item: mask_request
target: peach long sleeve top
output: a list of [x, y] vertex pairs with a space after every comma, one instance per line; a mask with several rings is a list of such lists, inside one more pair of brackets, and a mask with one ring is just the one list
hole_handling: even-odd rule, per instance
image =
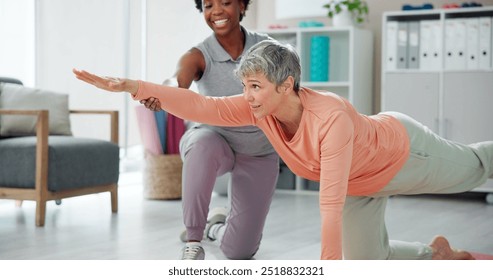
[[302, 118], [298, 130], [290, 140], [286, 138], [280, 125], [272, 115], [258, 120], [252, 114], [248, 103], [242, 95], [223, 97], [206, 97], [189, 90], [162, 86], [150, 83], [139, 81], [139, 90], [133, 98], [139, 100], [155, 97], [159, 99], [163, 109], [183, 119], [220, 126], [233, 126], [256, 125], [263, 131], [281, 158], [294, 173], [301, 177], [320, 182], [319, 203], [321, 219], [321, 259], [342, 259], [342, 212], [346, 195], [359, 196], [370, 195], [382, 189], [403, 166], [409, 155], [409, 141], [405, 127], [397, 120], [391, 116], [383, 114], [368, 116], [359, 114], [347, 100], [335, 94], [327, 92], [319, 92], [306, 88], [300, 88], [299, 95], [303, 108]]

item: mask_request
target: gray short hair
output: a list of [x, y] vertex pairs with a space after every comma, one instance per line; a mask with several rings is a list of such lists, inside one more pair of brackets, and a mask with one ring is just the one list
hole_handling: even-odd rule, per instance
[[273, 40], [266, 40], [258, 43], [251, 47], [242, 58], [238, 67], [235, 71], [235, 74], [241, 79], [253, 74], [261, 73], [271, 82], [279, 86], [290, 76], [292, 76], [294, 80], [294, 88], [295, 92], [299, 92], [300, 84], [301, 69], [299, 56], [294, 48], [289, 45], [285, 45]]

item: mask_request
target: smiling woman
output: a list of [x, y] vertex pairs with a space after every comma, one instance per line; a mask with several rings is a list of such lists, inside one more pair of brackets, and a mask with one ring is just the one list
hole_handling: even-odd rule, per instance
[[[240, 259], [251, 258], [259, 248], [264, 224], [279, 173], [278, 157], [267, 139], [260, 129], [252, 126], [234, 127], [221, 127], [195, 123], [190, 125], [180, 143], [180, 151], [183, 161], [183, 202], [185, 231], [181, 233], [180, 239], [186, 243], [182, 254], [185, 259], [204, 259], [204, 252], [200, 242], [203, 238], [219, 240], [224, 253], [230, 258]], [[166, 81], [167, 84], [175, 84], [181, 88], [189, 88], [194, 81], [202, 95], [211, 96], [229, 96], [243, 92], [240, 81], [235, 78], [233, 71], [239, 63], [239, 59], [251, 46], [260, 41], [268, 39], [266, 35], [249, 31], [240, 25], [251, 0], [211, 0], [199, 1], [195, 0], [196, 7], [203, 15], [205, 22], [214, 33], [181, 57], [174, 77]], [[222, 208], [209, 210], [210, 199], [216, 178], [223, 175], [230, 175], [230, 186], [228, 191], [232, 202], [229, 210]], [[142, 101], [148, 109], [161, 110], [161, 105], [157, 99], [150, 97]]]

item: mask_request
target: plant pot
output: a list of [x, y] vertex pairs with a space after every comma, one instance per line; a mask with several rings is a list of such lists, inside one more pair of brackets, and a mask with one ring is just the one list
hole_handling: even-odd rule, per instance
[[353, 18], [351, 13], [347, 10], [343, 10], [339, 13], [334, 15], [332, 19], [332, 24], [335, 28], [336, 27], [353, 26], [354, 24]]

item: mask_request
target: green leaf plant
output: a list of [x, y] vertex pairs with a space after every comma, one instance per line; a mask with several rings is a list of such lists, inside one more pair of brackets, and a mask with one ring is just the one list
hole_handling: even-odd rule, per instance
[[343, 10], [344, 5], [353, 17], [356, 21], [359, 24], [363, 23], [367, 18], [369, 10], [367, 2], [363, 0], [346, 0], [342, 1], [338, 0], [333, 0], [323, 6], [323, 7], [328, 9], [328, 14], [327, 14], [329, 18], [333, 18], [337, 14], [341, 13]]

